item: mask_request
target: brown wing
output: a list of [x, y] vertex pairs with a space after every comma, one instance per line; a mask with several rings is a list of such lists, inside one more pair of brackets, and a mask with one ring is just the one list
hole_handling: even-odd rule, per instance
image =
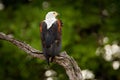
[[45, 42], [45, 35], [47, 31], [47, 25], [44, 21], [40, 23], [40, 33], [42, 45], [43, 49], [46, 45]]
[[62, 22], [61, 20], [57, 20], [58, 26], [58, 30], [61, 34]]

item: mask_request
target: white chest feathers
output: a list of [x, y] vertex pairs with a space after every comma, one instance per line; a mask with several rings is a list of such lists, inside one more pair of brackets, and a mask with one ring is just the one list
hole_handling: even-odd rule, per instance
[[47, 19], [43, 21], [45, 21], [47, 25], [47, 28], [48, 30], [57, 19], [53, 18], [54, 19]]

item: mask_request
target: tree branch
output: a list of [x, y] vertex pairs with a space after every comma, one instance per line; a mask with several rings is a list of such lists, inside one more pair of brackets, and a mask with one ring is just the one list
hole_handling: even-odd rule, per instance
[[[83, 80], [81, 71], [79, 67], [74, 59], [68, 55], [67, 54], [65, 51], [63, 53], [62, 51], [58, 57], [57, 55], [53, 61], [54, 62], [55, 62], [63, 67], [64, 67], [65, 70], [69, 78], [69, 80]], [[45, 60], [45, 58], [42, 52], [42, 51], [37, 50], [33, 48], [28, 44], [27, 44], [24, 42], [14, 39], [12, 36], [4, 34], [5, 33], [0, 32], [0, 39], [3, 40], [9, 41], [11, 43], [15, 45], [19, 48], [24, 51], [28, 54], [32, 56], [40, 59]]]

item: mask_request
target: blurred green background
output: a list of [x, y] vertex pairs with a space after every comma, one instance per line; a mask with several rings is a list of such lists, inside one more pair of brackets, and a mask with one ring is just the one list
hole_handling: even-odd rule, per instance
[[[19, 40], [24, 41], [29, 44], [33, 47], [39, 50], [41, 50], [41, 44], [40, 37], [39, 24], [44, 18], [47, 12], [52, 11], [57, 11], [61, 15], [57, 17], [62, 20], [63, 24], [62, 33], [62, 51], [67, 51], [67, 53], [75, 59], [82, 70], [89, 70], [93, 76], [94, 77], [89, 78], [85, 78], [85, 79], [108, 80], [120, 80], [120, 45], [119, 47], [120, 41], [120, 0], [0, 0], [0, 32], [4, 32], [4, 33], [12, 35]], [[47, 68], [47, 64], [45, 61], [34, 58], [28, 55], [24, 52], [19, 49], [15, 46], [8, 42], [0, 40], [0, 80], [48, 80], [44, 73], [48, 70], [50, 70]], [[54, 63], [52, 63], [50, 69], [51, 69], [56, 73], [53, 77], [52, 75], [53, 80], [68, 80], [68, 78], [66, 74], [65, 75], [65, 70], [60, 66]], [[91, 75], [87, 73], [84, 74], [83, 72], [83, 76], [84, 75], [86, 74]]]

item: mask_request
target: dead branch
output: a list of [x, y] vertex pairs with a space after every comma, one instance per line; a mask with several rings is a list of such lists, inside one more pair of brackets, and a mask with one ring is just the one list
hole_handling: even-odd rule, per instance
[[[74, 59], [68, 55], [67, 54], [65, 51], [63, 53], [62, 51], [58, 57], [57, 55], [53, 61], [54, 62], [55, 62], [63, 67], [64, 67], [65, 70], [69, 78], [69, 80], [83, 80], [81, 71], [78, 65]], [[1, 32], [0, 33], [0, 39], [3, 40], [9, 41], [11, 43], [15, 45], [19, 48], [24, 51], [28, 54], [32, 56], [40, 59], [45, 60], [45, 58], [43, 54], [42, 55], [42, 51], [37, 50], [33, 48], [28, 44], [27, 44], [24, 42], [18, 40], [12, 37]]]

